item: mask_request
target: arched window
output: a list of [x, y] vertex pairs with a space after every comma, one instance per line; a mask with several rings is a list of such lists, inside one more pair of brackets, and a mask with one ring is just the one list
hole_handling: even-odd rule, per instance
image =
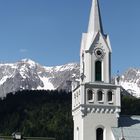
[[92, 89], [88, 89], [87, 92], [87, 97], [88, 101], [94, 100], [93, 99], [93, 90]]
[[77, 135], [76, 133], [77, 137], [76, 135], [77, 139], [78, 140], [79, 140], [79, 127], [77, 127]]
[[103, 93], [100, 89], [100, 91], [98, 91], [97, 96], [98, 101], [103, 101]]
[[108, 91], [107, 98], [108, 102], [112, 102], [113, 98], [113, 96], [112, 91]]
[[96, 140], [103, 140], [103, 129], [102, 128], [98, 128], [96, 131]]
[[102, 62], [100, 61], [96, 61], [95, 64], [95, 81], [102, 81]]

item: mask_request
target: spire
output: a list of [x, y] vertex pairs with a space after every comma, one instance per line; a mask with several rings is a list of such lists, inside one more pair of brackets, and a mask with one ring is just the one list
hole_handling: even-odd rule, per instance
[[100, 31], [102, 33], [103, 33], [103, 29], [102, 24], [100, 12], [99, 4], [98, 0], [92, 0], [92, 4], [91, 11], [90, 15], [88, 28], [88, 32], [95, 32], [93, 33]]

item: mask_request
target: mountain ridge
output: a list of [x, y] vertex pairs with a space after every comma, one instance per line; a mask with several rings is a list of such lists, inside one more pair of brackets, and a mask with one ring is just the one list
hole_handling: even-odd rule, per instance
[[7, 93], [11, 92], [15, 92], [21, 90], [42, 90], [54, 90], [59, 88], [60, 89], [62, 87], [68, 90], [65, 83], [68, 79], [71, 80], [72, 76], [73, 72], [74, 73], [77, 75], [78, 75], [79, 65], [75, 63], [71, 63], [59, 66], [49, 67], [43, 66], [30, 59], [23, 59], [19, 61], [14, 63], [10, 63], [0, 64], [0, 97], [5, 97]]
[[[70, 91], [71, 89], [71, 82], [77, 80], [75, 81], [79, 80], [80, 76], [80, 65], [77, 63], [69, 63], [64, 65], [47, 67], [48, 66], [43, 66], [30, 59], [26, 58], [14, 63], [6, 63], [0, 64], [0, 97], [4, 97], [10, 92], [14, 92], [22, 90], [59, 90], [64, 89], [62, 90]], [[125, 91], [138, 98], [140, 97], [140, 69], [129, 68], [128, 70], [124, 72], [125, 73], [120, 76], [120, 84]]]

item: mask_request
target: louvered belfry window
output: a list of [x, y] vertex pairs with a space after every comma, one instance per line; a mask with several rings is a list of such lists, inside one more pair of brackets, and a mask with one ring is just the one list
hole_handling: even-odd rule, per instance
[[100, 61], [96, 61], [95, 64], [95, 81], [102, 81], [102, 62]]

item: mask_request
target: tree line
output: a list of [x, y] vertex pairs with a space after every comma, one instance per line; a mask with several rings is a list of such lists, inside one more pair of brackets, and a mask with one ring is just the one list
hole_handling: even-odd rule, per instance
[[63, 91], [31, 91], [25, 90], [27, 91], [21, 91], [17, 92], [14, 94], [12, 93], [8, 94], [6, 98], [0, 100], [0, 135], [10, 135], [14, 132], [19, 131], [17, 132], [22, 132], [22, 134], [26, 136], [37, 137], [54, 137], [58, 140], [72, 140], [73, 134], [73, 125], [71, 111], [71, 94], [69, 94]]
[[[62, 91], [54, 91], [36, 90], [30, 91], [26, 90], [24, 91], [19, 91], [13, 94], [14, 93], [9, 93], [4, 99], [0, 99], [0, 135], [11, 135], [12, 133], [17, 131], [22, 133], [24, 136], [35, 137], [54, 137], [58, 140], [72, 140], [73, 138], [73, 123], [71, 111], [72, 98], [71, 95], [73, 94]], [[122, 110], [121, 115], [140, 115], [140, 99], [137, 99], [133, 97], [127, 96], [122, 96]]]

